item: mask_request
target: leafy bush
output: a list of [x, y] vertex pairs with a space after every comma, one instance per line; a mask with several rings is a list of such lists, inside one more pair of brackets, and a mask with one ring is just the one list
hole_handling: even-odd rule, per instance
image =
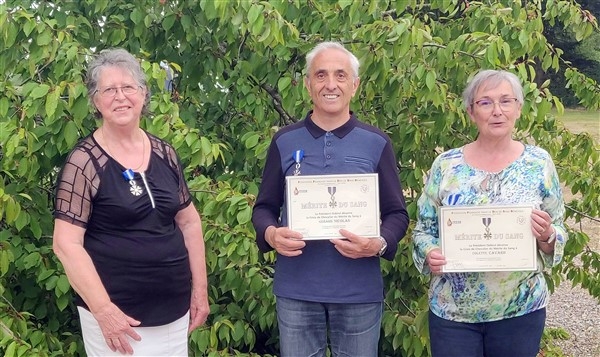
[[[351, 106], [360, 118], [385, 130], [393, 140], [412, 219], [425, 174], [439, 151], [461, 145], [474, 138], [475, 130], [461, 108], [460, 94], [470, 75], [480, 68], [504, 68], [516, 72], [525, 83], [526, 102], [515, 136], [546, 148], [555, 158], [561, 179], [575, 195], [567, 215], [577, 221], [585, 214], [598, 218], [600, 165], [598, 146], [587, 134], [573, 135], [549, 115], [552, 106], [562, 110], [561, 102], [548, 88], [548, 83], [535, 84], [536, 70], [555, 71], [562, 65], [562, 53], [545, 40], [541, 18], [552, 19], [585, 38], [598, 29], [596, 21], [585, 21], [578, 5], [568, 1], [530, 1], [523, 7], [509, 0], [487, 3], [460, 1], [357, 1], [170, 1], [105, 2], [92, 0], [40, 2], [7, 0], [0, 4], [0, 67], [5, 71], [0, 81], [0, 350], [6, 356], [72, 356], [84, 354], [67, 278], [51, 250], [53, 188], [58, 168], [76, 141], [97, 127], [90, 114], [83, 79], [87, 61], [99, 49], [121, 46], [140, 57], [152, 90], [151, 113], [142, 126], [173, 144], [180, 155], [204, 225], [210, 286], [211, 315], [207, 324], [192, 334], [190, 343], [193, 356], [241, 356], [274, 355], [277, 351], [277, 332], [272, 285], [274, 255], [258, 253], [249, 219], [270, 138], [279, 127], [300, 120], [311, 105], [302, 85], [303, 55], [323, 38], [343, 41], [362, 61], [360, 93]], [[410, 232], [393, 262], [382, 262], [387, 290], [381, 342], [381, 356], [427, 356], [427, 278], [418, 274], [411, 260]], [[564, 275], [600, 298], [600, 258], [586, 247], [590, 237], [584, 232], [572, 232], [564, 264], [547, 274], [552, 283], [558, 284]], [[573, 66], [564, 70], [567, 85], [583, 106], [597, 111], [600, 105], [600, 86]], [[165, 73], [158, 64], [165, 59], [177, 73], [174, 93], [163, 89]], [[583, 265], [573, 263], [576, 256], [581, 256]]]

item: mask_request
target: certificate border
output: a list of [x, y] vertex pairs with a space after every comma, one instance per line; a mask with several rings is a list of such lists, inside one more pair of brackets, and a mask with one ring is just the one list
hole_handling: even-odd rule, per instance
[[[297, 181], [309, 179], [316, 180], [326, 180], [338, 178], [351, 178], [356, 177], [365, 178], [365, 177], [373, 179], [375, 190], [375, 214], [379, 222], [379, 223], [375, 225], [375, 232], [371, 235], [360, 235], [366, 237], [380, 237], [380, 205], [378, 173], [363, 173], [361, 174], [341, 174], [319, 175], [308, 175], [286, 176], [286, 206], [288, 228], [293, 229], [291, 224], [293, 217], [290, 208], [290, 204], [292, 192], [292, 184]], [[336, 239], [342, 239], [346, 238], [340, 235], [338, 236], [304, 236], [303, 240], [313, 240]]]
[[[445, 216], [446, 211], [455, 210], [482, 210], [505, 209], [514, 208], [521, 209], [525, 208], [529, 209], [533, 209], [533, 205], [480, 205], [458, 206], [442, 206], [438, 208], [438, 230], [440, 241], [440, 245], [443, 255], [445, 252], [445, 241], [442, 232], [444, 231], [442, 228], [445, 221], [446, 221]], [[536, 241], [531, 232], [531, 243], [532, 265], [526, 267], [512, 268], [485, 268], [481, 267], [469, 268], [459, 268], [449, 269], [444, 266], [442, 268], [442, 273], [471, 272], [499, 272], [522, 271], [536, 271], [538, 268], [538, 251]]]

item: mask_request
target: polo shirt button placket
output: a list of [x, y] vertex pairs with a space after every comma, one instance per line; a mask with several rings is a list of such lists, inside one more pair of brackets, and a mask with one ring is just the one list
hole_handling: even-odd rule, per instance
[[325, 135], [324, 139], [325, 143], [325, 151], [324, 149], [325, 159], [326, 161], [330, 161], [332, 157], [331, 150], [332, 142], [330, 139], [330, 137], [334, 135], [333, 134], [332, 132], [327, 132]]

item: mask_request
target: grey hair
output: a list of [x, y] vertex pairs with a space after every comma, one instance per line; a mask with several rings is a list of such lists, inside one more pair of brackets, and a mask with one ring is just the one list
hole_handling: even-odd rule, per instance
[[305, 70], [307, 79], [310, 74], [314, 58], [320, 53], [325, 50], [330, 49], [336, 49], [341, 51], [348, 55], [355, 80], [359, 78], [359, 68], [360, 64], [358, 59], [355, 55], [345, 48], [342, 44], [338, 42], [329, 41], [327, 42], [322, 42], [315, 46], [306, 56], [306, 65]]
[[481, 87], [486, 86], [492, 86], [494, 87], [505, 81], [509, 83], [518, 102], [522, 105], [524, 101], [524, 97], [523, 88], [521, 82], [517, 76], [510, 72], [502, 70], [483, 70], [479, 72], [472, 78], [463, 92], [463, 100], [465, 108], [468, 109], [473, 103], [475, 99], [474, 97]]
[[[120, 48], [101, 50], [88, 66], [86, 78], [86, 85], [88, 92], [88, 98], [91, 104], [94, 108], [93, 97], [96, 93], [98, 89], [98, 82], [103, 70], [108, 67], [117, 67], [128, 71], [132, 76], [138, 85], [146, 89], [146, 93], [142, 111], [142, 113], [147, 113], [151, 94], [147, 86], [146, 78], [139, 61], [131, 54], [124, 49]], [[100, 113], [96, 110], [96, 117], [101, 118]]]

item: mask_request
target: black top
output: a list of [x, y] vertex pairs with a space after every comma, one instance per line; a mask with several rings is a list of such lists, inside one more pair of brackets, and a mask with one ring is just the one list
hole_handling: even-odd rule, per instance
[[[126, 169], [106, 153], [90, 135], [79, 142], [69, 155], [60, 173], [57, 186], [54, 217], [85, 228], [84, 245], [112, 301], [126, 314], [140, 321], [142, 326], [158, 326], [172, 322], [183, 316], [190, 309], [191, 275], [188, 256], [182, 232], [175, 223], [174, 218], [178, 211], [190, 205], [191, 197], [176, 152], [168, 143], [147, 133], [152, 147], [148, 169], [142, 173], [135, 173], [132, 180], [125, 179], [123, 173]], [[78, 295], [75, 302], [80, 306], [87, 307]]]

